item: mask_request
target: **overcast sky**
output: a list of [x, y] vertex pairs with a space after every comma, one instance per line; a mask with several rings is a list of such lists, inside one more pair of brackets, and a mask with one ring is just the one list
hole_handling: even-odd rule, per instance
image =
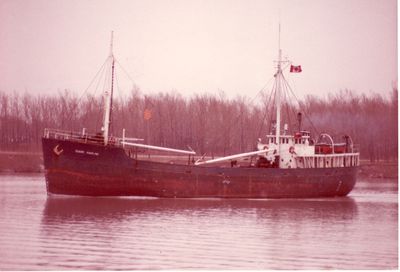
[[[212, 0], [208, 1], [192, 0], [112, 0], [0, 0], [0, 90], [36, 93], [55, 93], [59, 90], [68, 89], [78, 93], [84, 91], [109, 54], [110, 30], [114, 31], [114, 52], [117, 59], [144, 93], [173, 90], [184, 95], [207, 92], [215, 93], [221, 90], [231, 97], [239, 94], [253, 97], [272, 78], [274, 71], [274, 61], [278, 54], [278, 26], [281, 21], [281, 45], [284, 55], [295, 64], [302, 66], [303, 72], [299, 74], [286, 74], [293, 88], [300, 97], [306, 94], [323, 94], [348, 89], [366, 93], [371, 92], [390, 93], [393, 81], [397, 81], [397, 0]], [[121, 75], [121, 89], [129, 89], [132, 84]]]

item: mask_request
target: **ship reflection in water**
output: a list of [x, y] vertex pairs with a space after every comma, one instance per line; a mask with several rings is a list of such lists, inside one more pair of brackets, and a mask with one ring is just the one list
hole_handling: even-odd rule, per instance
[[243, 200], [193, 199], [154, 199], [104, 198], [47, 196], [42, 175], [12, 175], [0, 177], [0, 270], [96, 270], [179, 269], [388, 269], [398, 268], [398, 190], [397, 181], [381, 179], [369, 182], [360, 181], [349, 197], [310, 199]]
[[76, 197], [69, 198], [52, 197], [47, 199], [42, 220], [41, 235], [51, 240], [58, 241], [61, 246], [44, 248], [52, 263], [68, 264], [68, 260], [75, 256], [81, 259], [81, 263], [70, 268], [109, 269], [119, 269], [224, 268], [287, 268], [347, 268], [366, 267], [374, 263], [367, 254], [361, 254], [365, 260], [354, 261], [362, 251], [368, 251], [360, 241], [354, 241], [359, 235], [347, 235], [352, 222], [357, 220], [358, 212], [356, 202], [351, 198], [345, 198], [310, 200], [225, 200], [157, 199], [85, 198]]

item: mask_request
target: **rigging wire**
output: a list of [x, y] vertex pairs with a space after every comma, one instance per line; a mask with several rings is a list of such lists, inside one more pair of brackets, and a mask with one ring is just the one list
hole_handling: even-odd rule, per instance
[[[277, 118], [276, 113], [276, 106], [274, 102], [272, 105], [271, 113], [272, 112], [268, 121], [269, 125], [269, 131], [272, 133], [273, 118], [275, 117], [275, 119]], [[272, 91], [274, 95], [273, 97], [273, 101], [276, 101], [277, 89], [277, 83], [275, 80], [274, 84], [273, 89]], [[276, 124], [276, 119], [275, 122]]]
[[[95, 86], [93, 94], [95, 96], [99, 90], [99, 86], [102, 82], [103, 84], [103, 90], [106, 90], [108, 84], [109, 86], [110, 82], [110, 71], [111, 67], [107, 66], [111, 59], [111, 57], [107, 57], [92, 79], [89, 84], [79, 97], [77, 101], [77, 102], [72, 109], [72, 111], [76, 109], [82, 103], [83, 99], [83, 98], [88, 92], [91, 87]], [[129, 79], [133, 84], [135, 84], [134, 80], [130, 76], [124, 68], [119, 61], [114, 58], [114, 60]], [[100, 102], [100, 108], [99, 108], [96, 120], [96, 125], [99, 124], [101, 109], [104, 105], [104, 100], [103, 98]], [[118, 86], [118, 91], [119, 93], [121, 89], [119, 85]], [[116, 81], [117, 85], [118, 81]], [[104, 81], [101, 80], [104, 79]]]
[[303, 108], [301, 106], [299, 102], [299, 100], [290, 86], [290, 85], [287, 84], [289, 90], [291, 94], [292, 94], [296, 101], [298, 101], [299, 106], [300, 110], [304, 111], [304, 112], [306, 116], [306, 118], [309, 122], [312, 127], [318, 136], [319, 132], [314, 125], [309, 116], [308, 112]]
[[[284, 82], [283, 87], [283, 93], [284, 99], [283, 99], [285, 104], [284, 105], [286, 112], [286, 118], [289, 126], [292, 127], [291, 119], [290, 108], [289, 100], [288, 97], [287, 86]], [[285, 79], [283, 75], [281, 76]]]
[[270, 93], [268, 100], [266, 104], [264, 102], [265, 109], [263, 117], [261, 121], [261, 125], [258, 127], [260, 127], [259, 131], [257, 135], [259, 135], [260, 136], [264, 125], [264, 121], [266, 121], [268, 112], [269, 105], [271, 101], [272, 95], [272, 94], [276, 92], [274, 90], [273, 92], [274, 88]]
[[131, 81], [133, 85], [137, 85], [136, 84], [135, 82], [126, 70], [125, 68], [124, 70], [124, 68], [116, 58], [115, 61], [115, 62], [121, 69], [125, 74]]
[[[288, 101], [290, 101], [290, 96], [289, 98], [290, 93], [289, 90], [290, 84], [289, 86], [288, 80], [287, 82], [285, 78], [285, 86], [286, 92], [288, 96]], [[296, 116], [296, 111], [294, 105], [290, 104], [292, 105], [288, 105], [288, 110], [290, 109], [292, 111], [292, 115], [290, 116]]]
[[[249, 104], [253, 104], [256, 98], [258, 98], [273, 79], [275, 77], [271, 77], [268, 81], [257, 93], [250, 101]], [[132, 83], [135, 86], [135, 82], [126, 70], [116, 58], [114, 58], [114, 61]], [[234, 120], [228, 127], [229, 131], [235, 123], [236, 124], [238, 120], [242, 117], [243, 113], [244, 112], [242, 112], [238, 114], [238, 115]], [[109, 82], [109, 73], [106, 73], [105, 79], [103, 83], [103, 88], [105, 89]], [[111, 68], [108, 68], [108, 70], [104, 67], [107, 62], [110, 59], [108, 58], [102, 66], [101, 69], [103, 72], [107, 70], [107, 72]], [[115, 81], [117, 86], [118, 91], [119, 93], [121, 89], [115, 74]], [[266, 108], [267, 110], [271, 101], [272, 93], [271, 91], [267, 104]], [[268, 111], [266, 110], [265, 114], [262, 121], [263, 123], [266, 118]], [[96, 89], [96, 92], [100, 83], [99, 79]], [[85, 92], [88, 90], [94, 80], [94, 78], [91, 83]], [[221, 140], [217, 138], [214, 142]], [[261, 134], [262, 126], [260, 130], [261, 131], [257, 134]], [[111, 122], [111, 126], [114, 127], [112, 122], [110, 119]], [[95, 77], [96, 78], [99, 73], [100, 72], [98, 72]], [[98, 123], [98, 120], [95, 122]], [[265, 106], [265, 101], [264, 104]]]
[[[91, 86], [95, 83], [96, 79], [98, 80], [97, 83], [95, 91], [96, 90], [97, 90], [99, 84], [101, 80], [100, 80], [105, 71], [107, 62], [108, 62], [108, 58], [107, 58], [99, 69], [94, 76], [87, 87], [83, 92], [79, 98], [78, 98], [77, 102], [72, 109], [73, 112], [82, 102], [83, 97], [86, 95]], [[98, 123], [96, 120], [96, 124]]]
[[[102, 108], [104, 103], [104, 99], [100, 99], [99, 102], [99, 107], [97, 108], [96, 121], [95, 123], [98, 128], [100, 122], [99, 118], [101, 115]], [[94, 91], [94, 98], [99, 88], [100, 82], [101, 84], [101, 79], [105, 78], [106, 77], [105, 75], [107, 66], [106, 65], [102, 71], [101, 77], [100, 75], [96, 86], [96, 87]], [[108, 60], [107, 58], [106, 63]]]
[[97, 72], [89, 84], [88, 87], [87, 87], [79, 98], [78, 100], [78, 104], [89, 89], [95, 80], [98, 76], [99, 74], [104, 68], [108, 61], [108, 57], [104, 62], [103, 64]]
[[[265, 123], [270, 125], [268, 129], [267, 127], [267, 130], [271, 130], [271, 122], [273, 117], [274, 107], [275, 109], [273, 102], [272, 104], [272, 108], [271, 110], [272, 114], [271, 116], [270, 114], [268, 118], [268, 109], [270, 107], [270, 103], [273, 101], [275, 101], [276, 93], [276, 81], [275, 81], [273, 86], [272, 86], [271, 90], [267, 103], [264, 102], [265, 110], [263, 119], [261, 120], [261, 124], [260, 128], [258, 132], [258, 135], [261, 136], [261, 133]], [[273, 99], [271, 98], [274, 97]], [[269, 123], [268, 121], [269, 118]]]
[[[265, 89], [270, 83], [274, 77], [271, 77], [268, 81], [257, 93], [250, 101], [249, 104], [253, 104], [254, 100], [260, 95], [262, 94], [262, 93]], [[227, 131], [230, 131], [233, 126], [237, 124], [240, 118], [242, 117], [243, 113], [244, 112], [241, 112], [235, 117], [233, 122], [230, 123], [227, 129]], [[220, 134], [220, 136], [216, 138], [213, 142], [214, 145], [220, 141], [226, 135]]]
[[[110, 81], [109, 76], [110, 78], [110, 74], [111, 70], [110, 72], [111, 67], [109, 66], [107, 66], [105, 70], [105, 74], [103, 84], [103, 90], [106, 90], [107, 87], [105, 86], [109, 85]], [[103, 104], [105, 103], [104, 98], [105, 97], [103, 97], [101, 105], [102, 107], [106, 106]], [[103, 119], [105, 118], [105, 114], [107, 113], [103, 112]], [[99, 114], [96, 121], [97, 122], [98, 122], [99, 116]], [[111, 58], [110, 57], [106, 59], [108, 60], [107, 61]], [[104, 127], [103, 129], [105, 129]]]
[[[291, 99], [289, 90], [290, 86], [288, 82], [284, 76], [283, 75], [284, 81], [285, 95], [287, 98], [287, 103], [286, 108], [288, 117], [288, 121], [292, 131], [293, 132], [297, 129], [293, 127], [297, 126], [296, 125], [293, 120], [293, 124], [291, 118], [294, 117], [295, 117], [294, 119], [296, 120], [296, 110], [293, 104], [288, 102], [293, 100], [291, 100]], [[295, 99], [297, 102], [299, 101], [295, 98]]]
[[[117, 94], [119, 94], [119, 98], [121, 99], [121, 104], [123, 100], [122, 93], [122, 87], [121, 89], [119, 82], [120, 84], [120, 82], [117, 77], [118, 74], [116, 72], [114, 75], [114, 81], [117, 88]], [[115, 129], [114, 122], [113, 123], [111, 119], [110, 122], [111, 120], [111, 131], [113, 131]], [[115, 105], [115, 104], [116, 103], [112, 104]], [[123, 114], [122, 117], [123, 119]]]
[[[110, 59], [109, 56], [97, 72], [93, 79], [91, 81], [89, 85], [78, 99], [78, 103], [74, 106], [77, 106], [81, 102], [83, 97], [89, 89], [93, 84], [97, 78], [99, 78], [96, 85], [95, 93], [97, 93], [99, 86], [101, 82], [99, 75], [103, 75], [105, 73], [103, 84], [103, 89], [106, 89], [110, 82], [110, 77], [109, 73], [111, 68], [106, 66]], [[257, 135], [260, 135], [265, 124], [265, 122], [270, 125], [270, 129], [271, 129], [273, 114], [268, 115], [268, 110], [270, 107], [270, 103], [274, 100], [276, 100], [277, 90], [277, 82], [275, 81], [267, 101], [264, 100], [265, 112], [262, 118], [260, 127]], [[294, 98], [298, 101], [298, 100], [292, 89], [282, 74], [284, 84], [282, 86], [286, 111], [287, 117], [290, 123], [289, 105], [288, 101], [289, 97], [289, 94], [292, 94]], [[268, 81], [257, 93], [249, 102], [250, 105], [254, 103], [255, 99], [257, 99], [274, 78], [276, 76], [272, 76]], [[114, 61], [123, 72], [128, 79], [135, 85], [135, 82], [126, 70], [117, 59], [114, 58]], [[229, 124], [228, 129], [229, 131], [235, 123], [242, 117], [243, 113], [241, 111], [235, 119], [234, 117], [234, 121]], [[117, 79], [117, 75], [115, 75], [115, 80], [117, 88], [118, 93], [121, 93], [121, 88]], [[317, 131], [314, 125], [306, 114], [307, 119], [310, 123], [315, 131]], [[272, 111], [273, 113], [276, 107], [272, 104]], [[114, 126], [112, 120], [110, 120], [112, 129]], [[97, 115], [96, 125], [98, 123], [99, 115]], [[218, 142], [221, 140], [217, 138], [214, 142]], [[99, 105], [104, 104], [104, 101]], [[294, 108], [292, 108], [292, 109], [294, 113]], [[299, 104], [301, 109], [300, 102]]]
[[[72, 110], [73, 112], [82, 102], [83, 97], [85, 96], [90, 88], [94, 83], [96, 80], [96, 79], [98, 80], [97, 83], [95, 91], [97, 89], [101, 78], [105, 70], [107, 62], [108, 62], [108, 57], [103, 63], [102, 65], [96, 73], [94, 77], [92, 79], [87, 87], [83, 92], [79, 98], [78, 98], [77, 102], [74, 106]], [[96, 120], [96, 124], [98, 123]]]

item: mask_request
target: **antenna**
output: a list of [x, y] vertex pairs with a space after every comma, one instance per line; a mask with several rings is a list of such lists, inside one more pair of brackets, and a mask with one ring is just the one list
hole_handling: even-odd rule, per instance
[[280, 68], [281, 66], [282, 57], [281, 42], [281, 11], [279, 8], [279, 19], [278, 36], [278, 41], [279, 57], [279, 62], [278, 64]]
[[113, 31], [111, 31], [111, 35], [110, 50], [110, 56], [113, 56]]
[[282, 55], [281, 42], [281, 24], [279, 21], [279, 25], [278, 40], [278, 48], [279, 52], [278, 50], [279, 55], [278, 60], [278, 69], [281, 70]]

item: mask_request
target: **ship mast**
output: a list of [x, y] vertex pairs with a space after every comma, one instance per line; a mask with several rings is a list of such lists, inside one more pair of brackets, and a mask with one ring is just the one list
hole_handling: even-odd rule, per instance
[[111, 85], [110, 91], [105, 90], [104, 99], [104, 112], [103, 129], [104, 145], [108, 145], [110, 126], [111, 122], [112, 104], [113, 93], [114, 73], [114, 67], [115, 61], [113, 53], [113, 32], [112, 30], [111, 34], [110, 53], [109, 58], [112, 64]]
[[282, 51], [280, 45], [280, 22], [279, 24], [279, 39], [278, 43], [279, 51], [277, 66], [277, 73], [275, 74], [276, 80], [276, 111], [277, 109], [276, 116], [276, 143], [278, 146], [278, 155], [279, 153], [280, 139], [281, 111], [281, 87], [282, 67], [281, 68], [282, 60]]

